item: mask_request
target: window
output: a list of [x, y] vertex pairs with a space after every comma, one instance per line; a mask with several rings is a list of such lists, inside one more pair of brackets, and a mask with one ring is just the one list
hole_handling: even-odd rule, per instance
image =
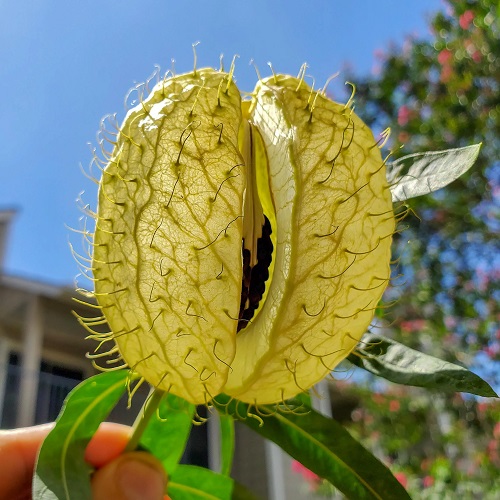
[[[67, 395], [83, 378], [83, 371], [64, 367], [53, 363], [42, 360], [39, 375], [37, 400], [34, 424], [39, 424], [54, 421], [58, 414]], [[0, 420], [0, 427], [4, 429], [13, 428], [17, 426], [17, 416], [19, 401], [21, 374], [21, 355], [16, 352], [9, 352], [5, 383], [5, 391]]]
[[5, 383], [5, 391], [2, 409], [2, 414], [0, 420], [1, 428], [6, 429], [16, 427], [16, 422], [18, 401], [18, 397], [20, 386], [20, 355], [14, 352], [9, 353]]
[[38, 393], [35, 418], [35, 424], [39, 424], [54, 421], [58, 415], [63, 404], [64, 400], [71, 390], [83, 380], [83, 375], [82, 371], [64, 367], [42, 360], [41, 365], [39, 378]]

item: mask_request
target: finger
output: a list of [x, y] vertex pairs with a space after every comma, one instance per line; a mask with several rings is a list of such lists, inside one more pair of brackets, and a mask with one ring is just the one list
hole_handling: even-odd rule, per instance
[[0, 499], [5, 499], [24, 498], [28, 498], [30, 489], [34, 466], [37, 454], [43, 440], [53, 427], [53, 424], [45, 424], [38, 426], [8, 431], [0, 431]]
[[163, 500], [167, 482], [166, 474], [160, 462], [148, 453], [142, 452], [132, 452], [123, 454], [118, 458], [95, 472], [92, 479], [93, 500]]
[[85, 460], [94, 467], [99, 468], [112, 461], [122, 453], [126, 446], [131, 434], [131, 427], [119, 424], [106, 422], [101, 424], [98, 430], [91, 440], [85, 452]]
[[[38, 452], [43, 441], [54, 425], [54, 423], [31, 427], [4, 431], [0, 431], [0, 499], [29, 498], [34, 467]], [[103, 423], [90, 442], [85, 454], [85, 458], [90, 465], [98, 468], [114, 459], [123, 451], [130, 436], [131, 429], [127, 426], [111, 423]]]

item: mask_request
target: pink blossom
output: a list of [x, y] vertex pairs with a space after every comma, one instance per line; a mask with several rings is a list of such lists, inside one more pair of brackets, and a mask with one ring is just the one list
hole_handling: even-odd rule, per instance
[[400, 132], [398, 135], [398, 141], [403, 144], [409, 141], [409, 137], [410, 137], [408, 133], [406, 132]]
[[488, 408], [488, 404], [486, 403], [478, 403], [477, 408], [480, 413], [481, 413], [485, 412]]
[[423, 319], [414, 319], [416, 320], [404, 321], [402, 322], [400, 326], [403, 331], [408, 332], [419, 332], [425, 328], [426, 326], [426, 321]]
[[463, 288], [467, 291], [471, 291], [475, 290], [475, 284], [471, 281], [467, 281], [463, 284]]
[[396, 400], [391, 400], [389, 404], [389, 408], [390, 412], [397, 412], [400, 408], [400, 402]]
[[[478, 470], [477, 464], [471, 463], [468, 468], [467, 470], [467, 474], [469, 477], [474, 475], [475, 473], [476, 475], [477, 468]], [[478, 460], [479, 459], [476, 459], [476, 463]]]
[[468, 39], [464, 41], [464, 45], [468, 54], [473, 60], [474, 62], [478, 62], [482, 59], [482, 55], [480, 51], [476, 48], [476, 46], [472, 40]]
[[395, 477], [400, 483], [404, 488], [406, 488], [408, 483], [408, 480], [406, 476], [403, 472], [396, 472], [394, 475]]
[[494, 462], [498, 461], [500, 458], [498, 451], [498, 442], [494, 440], [492, 440], [488, 443], [487, 450], [487, 454], [489, 459]]
[[434, 483], [434, 477], [429, 475], [428, 475], [423, 478], [423, 484], [424, 488], [426, 488], [431, 487]]
[[442, 66], [446, 66], [449, 65], [453, 57], [453, 55], [451, 51], [447, 49], [443, 49], [438, 55], [438, 61]]
[[473, 61], [477, 63], [481, 61], [482, 57], [482, 55], [480, 51], [479, 50], [475, 50], [471, 55]]
[[461, 28], [465, 30], [469, 28], [470, 25], [474, 19], [475, 15], [474, 14], [471, 10], [466, 10], [459, 18], [459, 23]]
[[458, 323], [456, 318], [451, 316], [446, 316], [444, 320], [444, 321], [446, 328], [450, 329], [454, 329], [457, 325], [457, 323]]
[[411, 114], [410, 109], [406, 106], [404, 105], [399, 108], [398, 113], [398, 118], [397, 118], [399, 126], [404, 126], [408, 123], [411, 116]]
[[363, 412], [360, 408], [353, 410], [351, 413], [351, 418], [353, 422], [358, 422], [362, 420], [363, 418]]
[[453, 75], [453, 70], [451, 66], [449, 65], [444, 65], [440, 75], [440, 81], [443, 83], [448, 83]]
[[382, 72], [382, 66], [379, 64], [374, 64], [372, 67], [372, 74], [375, 76], [379, 76]]
[[489, 359], [496, 359], [497, 357], [500, 353], [500, 345], [496, 343], [492, 345], [488, 346], [483, 349], [483, 352], [491, 358]]
[[446, 221], [447, 213], [445, 210], [439, 210], [439, 209], [434, 212], [433, 219], [436, 222], [444, 222]]
[[292, 463], [291, 467], [293, 472], [296, 473], [301, 474], [304, 479], [309, 482], [316, 482], [320, 480], [319, 476], [304, 466], [299, 462], [295, 460]]
[[493, 431], [493, 435], [496, 439], [500, 439], [500, 422], [499, 422], [495, 424]]

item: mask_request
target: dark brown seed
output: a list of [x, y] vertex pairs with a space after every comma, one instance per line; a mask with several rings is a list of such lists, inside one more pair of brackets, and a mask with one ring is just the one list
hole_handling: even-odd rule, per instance
[[272, 261], [273, 245], [271, 239], [272, 229], [268, 218], [264, 216], [265, 221], [262, 230], [262, 237], [257, 240], [257, 262], [253, 268], [250, 265], [250, 251], [244, 248], [244, 240], [243, 243], [243, 272], [241, 297], [238, 326], [237, 331], [243, 329], [253, 317], [256, 309], [257, 309], [265, 291], [266, 283], [269, 277], [269, 267]]

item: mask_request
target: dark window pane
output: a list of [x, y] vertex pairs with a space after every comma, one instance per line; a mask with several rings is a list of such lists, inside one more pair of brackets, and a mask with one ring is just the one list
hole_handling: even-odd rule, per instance
[[9, 356], [6, 379], [5, 394], [3, 405], [3, 409], [1, 417], [1, 427], [5, 429], [14, 428], [16, 425], [18, 398], [20, 383], [20, 359], [18, 353], [11, 352]]
[[35, 423], [39, 424], [55, 420], [59, 413], [65, 398], [69, 393], [83, 378], [83, 374], [81, 371], [56, 365], [42, 360], [39, 381], [38, 395], [35, 419]]

